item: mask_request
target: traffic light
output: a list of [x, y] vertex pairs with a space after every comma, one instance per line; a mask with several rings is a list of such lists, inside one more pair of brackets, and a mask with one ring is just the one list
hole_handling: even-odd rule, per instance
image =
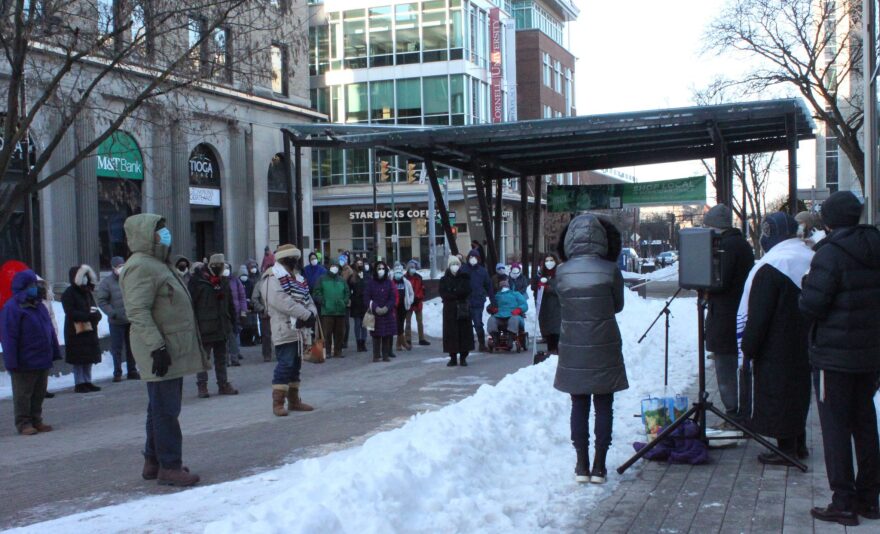
[[382, 182], [387, 182], [389, 179], [389, 162], [384, 160], [380, 160], [380, 173], [379, 180]]
[[417, 181], [416, 172], [416, 163], [407, 163], [407, 184], [411, 184]]

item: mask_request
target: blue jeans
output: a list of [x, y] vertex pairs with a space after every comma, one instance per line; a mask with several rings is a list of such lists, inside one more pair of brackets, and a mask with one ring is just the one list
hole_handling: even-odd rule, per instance
[[122, 375], [122, 362], [124, 357], [126, 364], [127, 373], [131, 374], [137, 371], [136, 364], [131, 351], [130, 344], [130, 324], [111, 324], [109, 326], [110, 330], [111, 344], [111, 352], [114, 364], [114, 376], [118, 377]]
[[274, 372], [272, 385], [281, 385], [298, 384], [300, 381], [300, 374], [302, 363], [298, 341], [275, 346], [277, 363]]
[[227, 339], [227, 362], [230, 363], [239, 359], [240, 354], [239, 335], [242, 329], [236, 326]]
[[149, 459], [156, 459], [163, 469], [180, 469], [182, 465], [182, 434], [178, 419], [181, 409], [183, 378], [176, 379], [154, 382], [147, 382], [147, 390], [149, 399], [146, 422], [146, 439], [144, 451], [144, 456]]
[[474, 330], [477, 335], [481, 340], [484, 338], [485, 334], [483, 322], [483, 305], [477, 306], [470, 306], [470, 312], [472, 323]]
[[367, 334], [367, 330], [363, 326], [363, 317], [357, 318], [356, 316], [354, 319], [354, 329], [355, 337], [356, 341], [362, 342], [366, 341]]
[[93, 364], [73, 364], [72, 368], [76, 386], [77, 385], [85, 383], [91, 383], [92, 381], [91, 372]]

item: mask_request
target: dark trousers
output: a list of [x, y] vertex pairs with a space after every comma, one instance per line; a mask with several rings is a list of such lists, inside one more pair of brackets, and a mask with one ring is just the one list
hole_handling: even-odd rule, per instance
[[23, 370], [10, 372], [12, 383], [15, 425], [19, 432], [26, 426], [34, 426], [42, 423], [42, 405], [46, 393], [49, 370]]
[[594, 432], [596, 449], [607, 449], [611, 446], [613, 415], [613, 394], [602, 394], [600, 395], [571, 395], [572, 400], [571, 421], [571, 439], [575, 448], [585, 450], [589, 449], [590, 439], [589, 419], [591, 403], [595, 405], [595, 425]]
[[299, 384], [302, 360], [298, 341], [275, 346], [277, 361], [273, 376], [273, 385], [282, 385]]
[[111, 324], [109, 326], [110, 330], [111, 344], [111, 353], [113, 358], [114, 368], [114, 377], [122, 376], [122, 370], [123, 354], [125, 359], [127, 373], [131, 374], [137, 371], [136, 364], [130, 346], [130, 324]]
[[545, 336], [545, 338], [547, 343], [548, 353], [558, 354], [559, 346], [560, 335], [556, 334], [549, 334]]
[[[853, 511], [857, 503], [876, 505], [880, 491], [880, 447], [876, 414], [873, 397], [877, 390], [878, 373], [847, 373], [827, 371], [814, 371], [813, 376], [822, 431], [826, 469], [830, 487], [833, 493], [832, 503], [835, 508]], [[854, 476], [852, 453], [854, 440], [858, 472]]]
[[321, 319], [325, 342], [325, 348], [329, 356], [340, 356], [342, 351], [343, 341], [345, 333], [345, 325], [347, 321], [345, 316], [322, 316]]
[[262, 348], [262, 353], [264, 360], [271, 361], [274, 348], [272, 340], [270, 318], [269, 316], [264, 317], [260, 315], [260, 333]]
[[181, 409], [183, 377], [171, 380], [147, 382], [147, 390], [149, 399], [146, 422], [146, 441], [144, 451], [144, 457], [157, 460], [161, 467], [167, 469], [180, 469], [182, 465], [182, 434], [178, 419]]
[[350, 308], [346, 308], [346, 314], [344, 318], [344, 332], [342, 344], [342, 347], [345, 348], [347, 347], [350, 337], [350, 321], [351, 317], [350, 312]]
[[[217, 383], [219, 386], [228, 382], [227, 367], [227, 340], [222, 341], [208, 342], [202, 344], [208, 356], [212, 356]], [[197, 381], [200, 383], [207, 383], [208, 379], [208, 371], [202, 371], [197, 374]]]
[[738, 412], [739, 393], [738, 382], [738, 354], [734, 353], [729, 354], [713, 353], [714, 362], [720, 398], [727, 414], [735, 416]]
[[373, 358], [381, 358], [390, 357], [392, 350], [392, 346], [393, 336], [381, 336], [383, 337], [373, 336], [372, 340]]

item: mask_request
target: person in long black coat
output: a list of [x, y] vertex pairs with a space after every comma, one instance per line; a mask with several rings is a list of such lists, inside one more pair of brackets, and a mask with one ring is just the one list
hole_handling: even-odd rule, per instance
[[65, 361], [72, 365], [75, 382], [75, 393], [88, 393], [102, 389], [92, 383], [91, 372], [92, 365], [101, 362], [101, 350], [98, 337], [98, 325], [102, 316], [92, 294], [98, 279], [95, 273], [88, 265], [72, 266], [69, 271], [69, 285], [62, 295], [61, 301], [65, 314], [64, 332], [65, 346]]
[[450, 360], [446, 365], [451, 367], [459, 365], [467, 366], [466, 359], [470, 352], [474, 350], [474, 341], [472, 333], [472, 325], [470, 317], [469, 302], [471, 291], [470, 276], [465, 272], [461, 271], [461, 260], [456, 256], [451, 256], [448, 261], [448, 267], [439, 284], [439, 293], [443, 303], [443, 351], [450, 355]]
[[[750, 413], [743, 413], [752, 429], [763, 435], [776, 438], [779, 448], [790, 456], [804, 458], [809, 454], [806, 445], [806, 421], [810, 404], [810, 368], [808, 350], [808, 321], [798, 308], [801, 280], [808, 270], [813, 253], [803, 241], [796, 237], [797, 223], [789, 214], [778, 212], [768, 216], [764, 225], [761, 242], [766, 254], [755, 270], [748, 296], [748, 313], [742, 339], [742, 353], [752, 363], [752, 405]], [[759, 454], [758, 458], [763, 464], [787, 465], [787, 461], [773, 452]]]
[[717, 231], [720, 235], [722, 285], [708, 291], [708, 303], [705, 324], [705, 340], [706, 350], [712, 353], [721, 400], [727, 413], [732, 416], [737, 416], [739, 399], [738, 384], [738, 351], [736, 331], [737, 315], [746, 280], [754, 264], [754, 252], [740, 230], [732, 227], [732, 211], [724, 204], [718, 204], [709, 210], [704, 217], [704, 225]]

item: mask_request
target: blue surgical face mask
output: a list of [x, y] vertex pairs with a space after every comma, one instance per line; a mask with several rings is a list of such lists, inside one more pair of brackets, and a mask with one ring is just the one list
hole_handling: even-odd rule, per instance
[[345, 266], [347, 262], [346, 258], [344, 257], [340, 257], [339, 260], [339, 265], [341, 266]]
[[166, 228], [161, 228], [156, 232], [159, 236], [160, 239], [159, 243], [167, 247], [170, 247], [172, 243], [172, 236], [170, 230]]
[[33, 299], [37, 298], [38, 294], [38, 289], [36, 285], [32, 285], [26, 288], [26, 293], [27, 297]]

